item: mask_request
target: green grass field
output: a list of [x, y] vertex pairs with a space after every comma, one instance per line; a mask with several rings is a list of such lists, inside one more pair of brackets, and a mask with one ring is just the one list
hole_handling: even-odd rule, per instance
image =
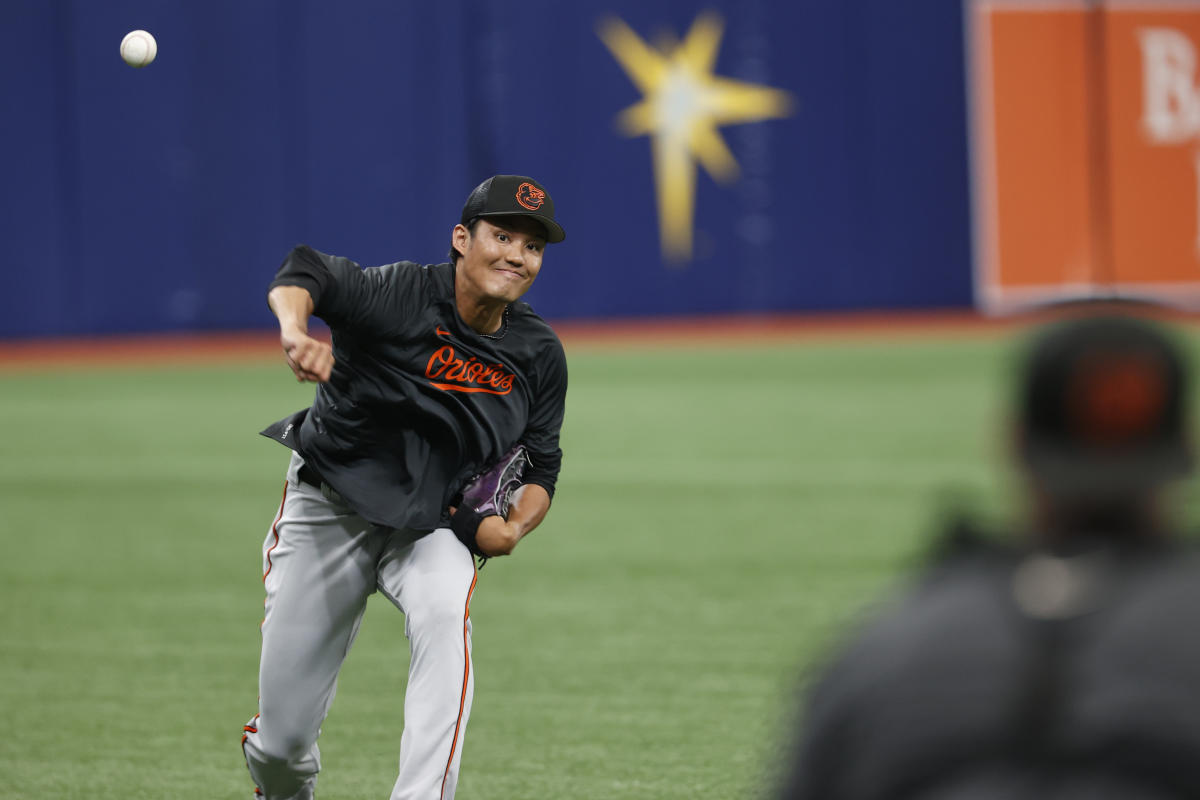
[[[564, 469], [552, 514], [511, 558], [494, 560], [483, 570], [473, 604], [477, 682], [458, 795], [462, 800], [757, 798], [776, 767], [805, 667], [822, 654], [841, 628], [920, 554], [950, 492], [989, 513], [1003, 514], [1008, 482], [1000, 461], [1011, 339], [972, 337], [879, 342], [833, 340], [746, 348], [572, 351]], [[0, 462], [0, 798], [249, 798], [251, 789], [238, 746], [243, 722], [254, 713], [261, 604], [261, 545], [278, 503], [288, 452], [255, 433], [268, 422], [308, 403], [312, 388], [295, 384], [282, 361], [224, 367], [90, 369], [0, 375], [0, 408], [6, 425]], [[321, 799], [386, 798], [394, 777], [408, 654], [401, 615], [376, 595], [346, 666], [322, 739]]]

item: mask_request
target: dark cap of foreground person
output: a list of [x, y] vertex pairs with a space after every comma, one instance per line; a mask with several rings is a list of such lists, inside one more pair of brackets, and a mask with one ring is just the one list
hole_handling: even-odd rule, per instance
[[1180, 349], [1163, 328], [1143, 318], [1107, 313], [1077, 317], [1048, 327], [1036, 336], [1025, 358], [1017, 390], [1018, 456], [1044, 491], [1060, 499], [1096, 501], [1144, 493], [1190, 473], [1194, 464], [1185, 424], [1189, 380]]

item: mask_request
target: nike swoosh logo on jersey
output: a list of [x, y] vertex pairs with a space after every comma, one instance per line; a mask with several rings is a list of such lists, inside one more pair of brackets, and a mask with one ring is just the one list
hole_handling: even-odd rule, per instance
[[440, 336], [449, 336], [450, 332], [444, 329], [439, 326], [436, 326], [435, 329], [436, 334]]

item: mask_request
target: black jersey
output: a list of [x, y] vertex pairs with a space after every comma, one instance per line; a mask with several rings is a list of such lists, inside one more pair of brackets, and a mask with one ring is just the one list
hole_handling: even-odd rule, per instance
[[812, 686], [788, 789], [781, 795], [788, 800], [837, 800], [841, 798], [1036, 798], [1104, 800], [1200, 797], [1200, 645], [1193, 633], [1200, 622], [1200, 552], [1163, 541], [1136, 541], [1126, 543], [1073, 541], [1070, 555], [965, 540], [918, 576], [844, 645]]
[[300, 245], [288, 255], [270, 286], [293, 285], [307, 289], [314, 299], [314, 313], [331, 327], [335, 364], [328, 382], [317, 385], [314, 404], [262, 432], [297, 451], [367, 521], [390, 527], [429, 531], [446, 522], [447, 507], [465, 482], [519, 442], [527, 447], [531, 462], [523, 482], [541, 485], [553, 496], [562, 457], [559, 441], [567, 384], [566, 358], [555, 332], [523, 301], [509, 304], [501, 329], [491, 336], [477, 333], [460, 318], [455, 302], [453, 264], [424, 266], [407, 261], [364, 269], [354, 262]]

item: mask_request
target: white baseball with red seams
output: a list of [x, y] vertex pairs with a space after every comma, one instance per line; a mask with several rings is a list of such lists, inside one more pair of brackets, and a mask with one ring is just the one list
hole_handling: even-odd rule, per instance
[[153, 35], [146, 31], [138, 29], [129, 32], [123, 38], [120, 45], [120, 53], [123, 60], [132, 67], [139, 68], [146, 66], [155, 60], [157, 52], [157, 43]]

